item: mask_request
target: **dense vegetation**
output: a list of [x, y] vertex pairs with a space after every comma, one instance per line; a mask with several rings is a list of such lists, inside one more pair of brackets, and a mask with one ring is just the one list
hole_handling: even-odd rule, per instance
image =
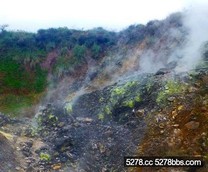
[[[96, 60], [98, 60], [105, 55], [106, 50], [116, 43], [116, 33], [107, 31], [102, 28], [98, 28], [87, 31], [81, 31], [64, 28], [39, 29], [37, 33], [30, 33], [22, 31], [6, 31], [6, 25], [2, 25], [0, 35], [0, 91], [1, 95], [0, 104], [0, 109], [4, 111], [5, 99], [12, 96], [17, 97], [11, 101], [13, 107], [14, 104], [19, 104], [21, 98], [24, 102], [26, 97], [33, 95], [38, 95], [44, 91], [47, 85], [47, 74], [52, 72], [53, 76], [59, 78], [74, 71], [75, 68], [80, 67], [86, 63], [86, 57], [90, 57]], [[8, 109], [13, 111], [18, 110], [15, 108], [13, 109]], [[31, 104], [35, 100], [30, 100]], [[10, 106], [6, 103], [9, 108]], [[38, 96], [31, 96], [36, 97]]]

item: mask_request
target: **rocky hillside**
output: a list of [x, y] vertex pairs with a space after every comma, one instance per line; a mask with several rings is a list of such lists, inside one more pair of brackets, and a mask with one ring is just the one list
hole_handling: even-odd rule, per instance
[[[186, 23], [187, 15], [179, 13], [175, 13], [161, 21], [151, 21], [145, 25], [133, 25], [120, 32], [110, 32], [101, 28], [85, 31], [72, 30], [67, 28], [40, 30], [36, 33], [19, 32], [8, 31], [2, 26], [0, 36], [0, 112], [0, 145], [1, 149], [0, 160], [1, 164], [0, 171], [55, 171], [74, 172], [83, 171], [87, 172], [158, 171], [168, 171], [172, 170], [185, 171], [206, 171], [206, 165], [202, 168], [193, 169], [189, 167], [184, 168], [180, 167], [172, 169], [167, 167], [155, 168], [124, 168], [124, 156], [177, 156], [200, 157], [207, 163], [208, 157], [207, 143], [208, 86], [207, 42], [200, 42], [191, 47], [189, 43], [194, 34]], [[190, 69], [189, 63], [191, 58], [187, 58], [187, 50], [195, 50], [200, 43], [200, 52], [192, 54], [196, 60]]]

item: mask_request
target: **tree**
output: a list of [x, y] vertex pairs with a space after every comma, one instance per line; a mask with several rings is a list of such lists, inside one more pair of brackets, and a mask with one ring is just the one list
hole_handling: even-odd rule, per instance
[[73, 49], [73, 55], [76, 57], [81, 59], [84, 58], [86, 51], [86, 47], [84, 45], [80, 46], [81, 45], [75, 45], [75, 47]]
[[92, 53], [92, 57], [93, 59], [97, 59], [99, 56], [100, 51], [101, 53], [101, 47], [98, 45], [94, 43], [91, 49]]
[[3, 24], [5, 25], [0, 25], [0, 28], [1, 32], [4, 32], [9, 25], [7, 24]]

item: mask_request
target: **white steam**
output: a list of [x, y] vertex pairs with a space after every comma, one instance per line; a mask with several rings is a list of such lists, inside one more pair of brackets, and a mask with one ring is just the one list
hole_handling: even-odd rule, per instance
[[208, 3], [204, 4], [196, 4], [185, 12], [184, 21], [183, 19], [184, 25], [184, 26], [188, 28], [189, 34], [188, 38], [187, 43], [183, 49], [181, 51], [182, 59], [178, 61], [180, 62], [178, 64], [177, 71], [187, 71], [196, 67], [199, 62], [201, 61], [202, 57], [202, 51], [201, 49], [206, 41], [208, 41], [208, 12], [207, 7], [208, 9]]
[[162, 61], [156, 61], [155, 55], [153, 51], [150, 50], [148, 51], [142, 55], [140, 62], [140, 70], [145, 73], [154, 73], [158, 71], [158, 69], [162, 68], [165, 66], [162, 63]]
[[168, 63], [173, 61], [177, 62], [177, 66], [175, 69], [176, 72], [186, 72], [197, 67], [198, 64], [202, 62], [203, 50], [205, 44], [208, 40], [208, 2], [203, 2], [199, 1], [198, 3], [192, 3], [192, 5], [182, 13], [182, 27], [172, 27], [168, 22], [169, 18], [163, 21], [163, 25], [160, 25], [162, 35], [159, 39], [155, 40], [154, 44], [144, 51], [144, 52], [140, 57], [139, 66], [140, 64], [140, 72], [149, 73], [153, 73], [157, 72], [161, 68], [165, 68]]

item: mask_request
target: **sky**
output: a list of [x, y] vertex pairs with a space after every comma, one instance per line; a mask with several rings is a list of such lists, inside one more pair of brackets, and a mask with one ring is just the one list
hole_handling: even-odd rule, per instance
[[9, 30], [20, 30], [36, 32], [39, 28], [62, 27], [66, 27], [74, 29], [89, 29], [97, 27], [103, 27], [109, 30], [118, 31], [127, 27], [132, 24], [146, 24], [148, 21], [156, 19], [163, 19], [167, 17], [171, 13], [184, 10], [190, 6], [194, 5], [194, 3], [204, 2], [207, 0], [0, 0], [0, 25], [7, 24], [9, 25]]

